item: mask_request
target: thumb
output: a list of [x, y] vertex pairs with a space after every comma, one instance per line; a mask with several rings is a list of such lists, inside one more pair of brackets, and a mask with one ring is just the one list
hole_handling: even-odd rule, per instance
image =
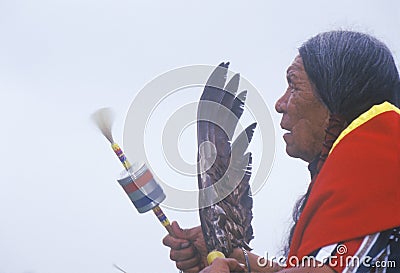
[[182, 239], [186, 239], [184, 237], [184, 233], [182, 229], [176, 221], [173, 221], [171, 224], [172, 229], [174, 234], [174, 237]]
[[244, 272], [245, 270], [244, 271], [244, 266], [240, 264], [237, 260], [231, 258], [227, 258], [226, 260], [230, 271], [233, 272]]
[[176, 238], [189, 240], [194, 239], [197, 233], [197, 227], [189, 229], [182, 229], [176, 221], [173, 221], [171, 225], [172, 227], [172, 229]]

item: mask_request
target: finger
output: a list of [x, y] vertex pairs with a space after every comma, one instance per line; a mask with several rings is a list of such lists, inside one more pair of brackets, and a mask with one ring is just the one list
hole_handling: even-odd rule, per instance
[[171, 250], [170, 253], [170, 259], [176, 261], [181, 261], [189, 259], [195, 257], [197, 253], [192, 246], [187, 248], [179, 250]]
[[235, 272], [244, 272], [245, 270], [244, 266], [237, 261], [236, 259], [228, 258], [226, 259], [229, 267], [229, 270]]
[[199, 255], [194, 257], [183, 261], [176, 261], [176, 267], [181, 270], [185, 272], [189, 270], [191, 270], [196, 267], [199, 267], [200, 259]]
[[[171, 225], [173, 230], [175, 233], [175, 237], [182, 239], [188, 240], [189, 241], [193, 240], [197, 238], [201, 232], [201, 227], [198, 226], [193, 228], [187, 229], [182, 229], [176, 221], [173, 221]], [[184, 248], [186, 247], [181, 247]]]
[[224, 269], [228, 266], [230, 273], [231, 271], [236, 272], [244, 272], [245, 267], [236, 260], [237, 259], [229, 258], [217, 258], [213, 261], [212, 266], [213, 268], [220, 269]]
[[183, 271], [185, 273], [196, 273], [200, 272], [201, 268], [200, 266], [197, 266], [190, 268]]
[[171, 224], [172, 229], [176, 238], [185, 239], [184, 237], [184, 233], [183, 230], [176, 221], [173, 221]]
[[171, 236], [172, 235], [168, 235], [164, 237], [162, 242], [163, 242], [164, 245], [171, 248], [171, 249], [178, 250], [186, 248], [190, 246], [190, 242], [188, 240], [176, 238]]

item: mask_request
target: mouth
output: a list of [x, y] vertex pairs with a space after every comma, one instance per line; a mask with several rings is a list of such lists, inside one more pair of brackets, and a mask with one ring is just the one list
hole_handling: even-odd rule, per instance
[[292, 134], [290, 131], [286, 133], [283, 136], [283, 140], [285, 141], [286, 145], [292, 145], [294, 141], [294, 139]]
[[287, 125], [286, 127], [285, 125], [281, 123], [280, 126], [282, 129], [286, 131], [283, 136], [284, 141], [288, 144], [289, 144], [293, 141], [291, 140], [292, 138], [292, 129], [289, 129]]
[[287, 131], [287, 135], [289, 133], [291, 133], [292, 129], [289, 129], [287, 125], [286, 127], [285, 125], [281, 123], [280, 126], [283, 130]]

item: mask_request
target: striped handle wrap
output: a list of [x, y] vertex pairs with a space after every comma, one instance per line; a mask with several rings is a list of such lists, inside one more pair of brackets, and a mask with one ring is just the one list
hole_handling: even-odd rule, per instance
[[159, 206], [157, 206], [153, 208], [153, 212], [154, 212], [161, 223], [165, 228], [167, 226], [170, 225], [170, 223], [168, 219], [162, 210]]
[[127, 159], [127, 158], [124, 153], [120, 147], [117, 143], [113, 143], [112, 146], [112, 148], [115, 153], [118, 157], [121, 162], [127, 171], [131, 166], [131, 165]]
[[139, 213], [143, 213], [153, 209], [155, 213], [160, 221], [164, 226], [169, 225], [169, 222], [160, 207], [158, 211], [154, 210], [166, 197], [162, 189], [158, 183], [154, 179], [151, 173], [144, 164], [138, 171], [134, 172], [128, 169], [128, 176], [125, 177], [119, 180], [118, 181], [127, 194]]

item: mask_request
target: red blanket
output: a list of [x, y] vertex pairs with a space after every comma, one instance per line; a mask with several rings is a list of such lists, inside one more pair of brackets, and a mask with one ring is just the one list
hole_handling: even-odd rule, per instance
[[309, 199], [296, 227], [290, 250], [289, 256], [296, 256], [301, 258], [324, 246], [350, 240], [381, 231], [400, 226], [400, 109], [386, 102], [372, 108], [354, 121], [343, 131], [334, 145], [312, 188]]

